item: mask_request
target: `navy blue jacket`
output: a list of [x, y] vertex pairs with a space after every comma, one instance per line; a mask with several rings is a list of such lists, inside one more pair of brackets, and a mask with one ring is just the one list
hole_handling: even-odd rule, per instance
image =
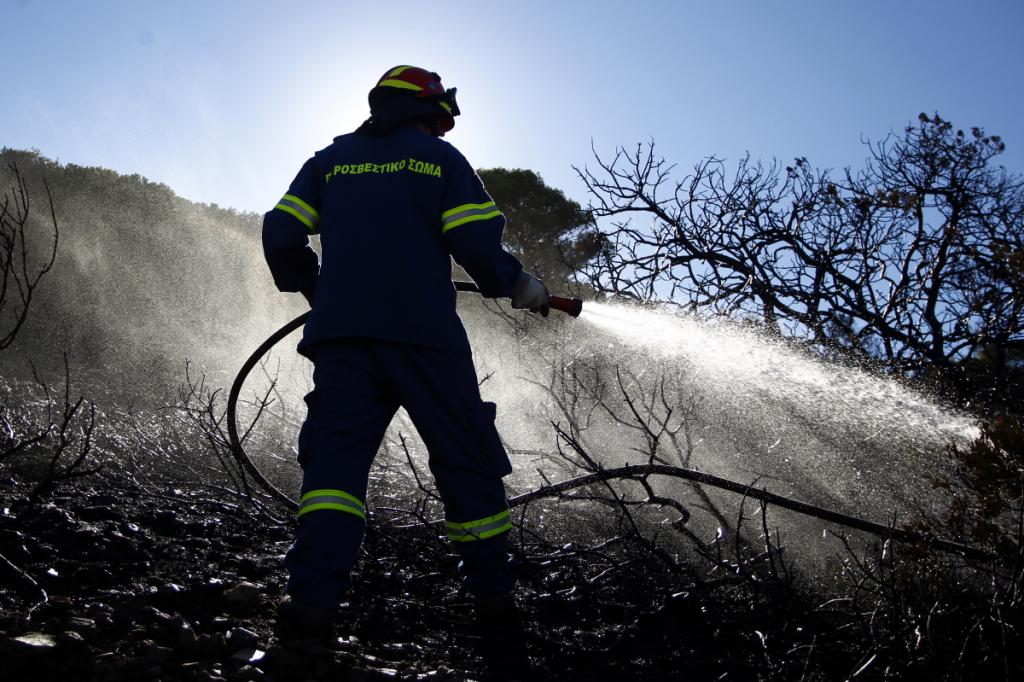
[[[378, 138], [356, 132], [338, 137], [306, 162], [279, 204], [264, 217], [263, 236], [264, 253], [278, 289], [289, 292], [315, 290], [314, 306], [298, 350], [309, 356], [315, 343], [332, 338], [365, 337], [469, 351], [468, 339], [456, 309], [456, 294], [451, 277], [451, 257], [460, 264], [488, 297], [509, 297], [523, 266], [500, 245], [505, 220], [467, 160], [452, 145], [409, 124]], [[321, 235], [322, 264], [309, 244], [310, 234]]]

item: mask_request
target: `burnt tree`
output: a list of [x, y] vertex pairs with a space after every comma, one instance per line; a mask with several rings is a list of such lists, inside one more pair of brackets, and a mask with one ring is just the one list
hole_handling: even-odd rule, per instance
[[815, 170], [804, 157], [787, 166], [742, 159], [731, 173], [720, 158], [703, 159], [686, 178], [672, 179], [673, 167], [655, 154], [653, 142], [630, 151], [621, 148], [608, 160], [596, 155], [597, 168], [575, 169], [589, 189], [594, 216], [608, 219], [605, 244], [583, 270], [584, 280], [600, 292], [640, 301], [667, 300], [696, 311], [752, 317], [774, 331], [808, 340], [820, 350], [845, 353], [883, 363], [890, 370], [913, 375], [923, 368], [954, 375], [964, 360], [984, 352], [994, 359], [994, 375], [1008, 372], [1007, 360], [1024, 342], [1024, 182], [992, 161], [1006, 148], [1001, 139], [976, 127], [966, 132], [937, 116], [920, 115], [916, 123], [878, 143], [868, 143], [870, 157], [862, 170]]
[[9, 168], [13, 176], [14, 186], [10, 192], [5, 192], [0, 203], [0, 351], [10, 346], [26, 321], [32, 300], [41, 280], [51, 269], [56, 259], [59, 231], [52, 198], [48, 186], [44, 183], [49, 203], [49, 218], [52, 225], [52, 247], [33, 264], [31, 237], [26, 238], [26, 230], [30, 227], [31, 203], [26, 181], [15, 164], [10, 164]]

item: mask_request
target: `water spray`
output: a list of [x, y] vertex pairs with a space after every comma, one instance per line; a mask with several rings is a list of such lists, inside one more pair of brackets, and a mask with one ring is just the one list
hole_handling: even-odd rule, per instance
[[[921, 543], [938, 550], [977, 560], [992, 561], [998, 557], [983, 549], [937, 538], [929, 533], [900, 529], [803, 502], [735, 481], [687, 468], [664, 465], [627, 465], [549, 485], [508, 500], [510, 508], [563, 491], [614, 478], [627, 479], [653, 474], [688, 480], [756, 499], [809, 516], [888, 538], [914, 543]], [[272, 484], [252, 461], [243, 448], [237, 425], [237, 403], [242, 386], [249, 373], [274, 346], [305, 323], [310, 313], [306, 312], [285, 325], [263, 342], [244, 363], [230, 389], [227, 407], [227, 423], [229, 439], [237, 462], [265, 492], [291, 510], [299, 508], [296, 501]], [[638, 320], [620, 320], [615, 308], [598, 305], [591, 312], [599, 318], [607, 317], [600, 326], [628, 326], [633, 334], [649, 333]], [[550, 296], [550, 307], [576, 318], [582, 314], [583, 302], [578, 298]], [[459, 292], [480, 293], [479, 288], [472, 282], [454, 281], [453, 286]]]
[[[271, 483], [260, 471], [244, 451], [237, 427], [237, 404], [241, 389], [250, 372], [269, 351], [279, 342], [304, 324], [310, 315], [308, 311], [282, 327], [263, 342], [243, 364], [230, 389], [227, 407], [227, 422], [229, 438], [236, 459], [243, 470], [249, 473], [260, 487], [275, 499], [294, 511], [298, 507], [297, 503], [290, 497]], [[551, 308], [565, 313], [575, 318], [581, 314], [583, 303], [581, 299], [552, 295], [549, 302]], [[463, 281], [452, 281], [456, 291], [480, 294], [480, 289], [475, 283]]]

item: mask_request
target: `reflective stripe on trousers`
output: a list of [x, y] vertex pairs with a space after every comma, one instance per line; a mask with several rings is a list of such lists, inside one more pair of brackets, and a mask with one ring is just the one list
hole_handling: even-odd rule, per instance
[[507, 508], [498, 514], [478, 520], [459, 523], [450, 521], [446, 522], [449, 540], [456, 542], [467, 542], [486, 539], [507, 531], [512, 528], [510, 512]]
[[350, 494], [340, 490], [328, 489], [320, 489], [307, 492], [301, 497], [297, 514], [301, 516], [309, 512], [319, 510], [334, 510], [353, 514], [365, 520], [365, 506], [359, 499]]

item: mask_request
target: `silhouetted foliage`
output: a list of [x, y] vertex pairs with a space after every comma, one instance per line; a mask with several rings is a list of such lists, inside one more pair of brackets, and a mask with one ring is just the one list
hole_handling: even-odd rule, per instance
[[52, 198], [48, 184], [46, 189], [49, 206], [49, 218], [52, 225], [52, 244], [48, 251], [44, 250], [36, 259], [30, 249], [26, 229], [32, 224], [33, 229], [37, 229], [38, 221], [31, 221], [32, 204], [27, 183], [16, 164], [12, 162], [7, 166], [13, 177], [13, 187], [10, 193], [5, 192], [0, 203], [0, 326], [0, 351], [11, 345], [26, 321], [32, 300], [41, 280], [52, 268], [56, 258], [59, 235], [59, 229]]
[[1024, 416], [1024, 351], [1019, 344], [1011, 344], [1007, 346], [986, 346], [957, 366], [962, 379], [962, 394], [974, 404], [986, 406], [991, 415], [1008, 414]]
[[950, 528], [959, 536], [997, 551], [1007, 565], [1024, 569], [1024, 546], [1022, 542], [1024, 530], [1024, 423], [1017, 417], [1001, 416], [981, 423], [979, 436], [967, 446], [952, 446], [950, 450], [957, 465], [955, 481], [946, 478], [938, 480], [936, 484], [949, 489], [953, 499], [948, 519]]
[[[992, 161], [1006, 148], [1001, 139], [976, 127], [965, 133], [940, 117], [921, 114], [916, 123], [878, 143], [868, 143], [871, 156], [862, 171], [815, 170], [804, 157], [787, 166], [741, 160], [731, 175], [724, 162], [714, 157], [703, 160], [682, 180], [671, 179], [672, 167], [655, 155], [653, 143], [630, 152], [620, 147], [609, 161], [597, 157], [598, 170], [576, 169], [591, 193], [594, 215], [612, 219], [607, 245], [585, 267], [586, 281], [599, 291], [641, 301], [659, 299], [706, 312], [742, 314], [756, 317], [769, 328], [810, 340], [820, 348], [837, 348], [864, 359], [879, 360], [894, 371], [912, 373], [925, 366], [956, 374], [958, 363], [985, 349], [996, 349], [996, 356], [1024, 342], [1024, 182]], [[1005, 371], [1005, 361], [992, 366], [996, 376]]]
[[601, 240], [590, 212], [584, 209], [576, 202], [565, 197], [562, 191], [546, 185], [539, 175], [530, 170], [494, 168], [478, 171], [481, 179], [508, 221], [504, 236], [505, 246], [521, 260], [527, 270], [551, 285], [562, 284], [570, 278], [571, 274], [597, 253]]

